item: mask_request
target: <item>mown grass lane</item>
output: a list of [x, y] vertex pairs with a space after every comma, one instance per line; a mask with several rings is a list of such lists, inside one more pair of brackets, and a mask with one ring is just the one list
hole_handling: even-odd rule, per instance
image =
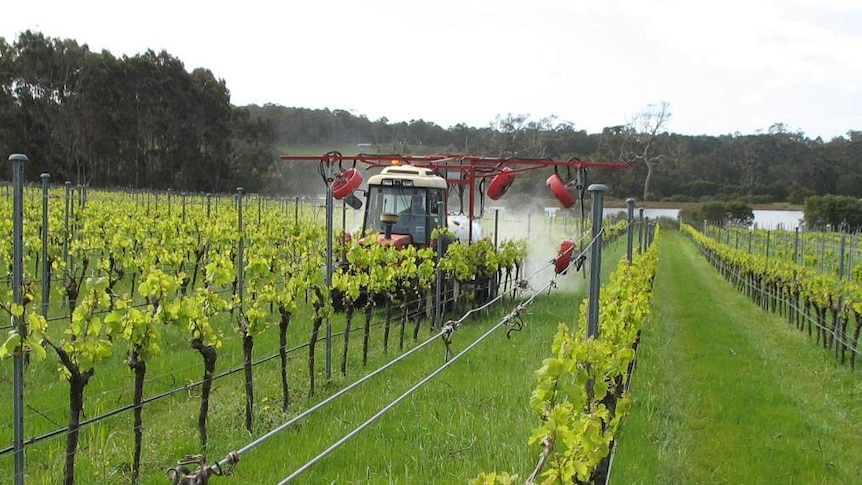
[[846, 368], [837, 366], [829, 354], [807, 342], [808, 337], [785, 323], [781, 318], [763, 312], [740, 295], [711, 268], [682, 234], [664, 233], [654, 293], [654, 312], [642, 336], [633, 384], [634, 407], [619, 437], [610, 484], [693, 484], [716, 483], [747, 484], [862, 484], [862, 383]]

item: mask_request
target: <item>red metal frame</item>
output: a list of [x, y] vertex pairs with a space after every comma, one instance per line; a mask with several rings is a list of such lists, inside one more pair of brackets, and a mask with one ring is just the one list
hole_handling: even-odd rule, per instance
[[[488, 171], [479, 177], [486, 177], [496, 175], [502, 166], [515, 165], [526, 165], [514, 171], [524, 171], [543, 167], [600, 168], [629, 168], [629, 163], [597, 162], [585, 160], [575, 157], [565, 160], [511, 157], [494, 157], [465, 154], [440, 154], [416, 156], [361, 154], [345, 156], [334, 152], [330, 152], [321, 156], [301, 155], [284, 155], [280, 157], [281, 161], [322, 161], [330, 163], [355, 162], [361, 162], [367, 164], [371, 167], [384, 167], [391, 166], [392, 160], [398, 160], [416, 166], [428, 168], [467, 169]], [[462, 162], [469, 162], [469, 166], [465, 166]]]
[[[477, 155], [448, 153], [429, 155], [409, 155], [361, 154], [345, 156], [337, 152], [329, 152], [321, 156], [301, 155], [281, 155], [280, 161], [318, 161], [331, 164], [356, 163], [366, 164], [370, 168], [392, 166], [393, 160], [419, 167], [435, 169], [445, 178], [449, 169], [462, 172], [463, 178], [452, 179], [446, 178], [448, 185], [469, 185], [469, 218], [471, 222], [474, 218], [473, 210], [476, 180], [493, 177], [499, 174], [504, 166], [508, 167], [515, 173], [547, 167], [554, 167], [557, 171], [561, 166], [576, 169], [597, 168], [616, 169], [630, 167], [625, 163], [599, 162], [589, 161], [574, 157], [567, 160], [562, 160], [510, 157], [493, 157]], [[472, 224], [469, 231], [472, 240]]]

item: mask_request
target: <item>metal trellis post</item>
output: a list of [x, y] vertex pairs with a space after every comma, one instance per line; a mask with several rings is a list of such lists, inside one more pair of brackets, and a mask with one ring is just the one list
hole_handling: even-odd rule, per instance
[[645, 231], [644, 252], [648, 249], [652, 243], [652, 240], [654, 232], [654, 228], [656, 224], [656, 218], [650, 219], [649, 217], [645, 217]]
[[607, 190], [607, 186], [600, 184], [593, 184], [588, 187], [588, 191], [592, 194], [592, 240], [590, 274], [589, 298], [587, 330], [587, 338], [599, 338], [598, 320], [599, 316], [599, 307], [600, 285], [602, 242], [599, 238], [602, 230], [603, 200], [603, 195]]
[[499, 250], [498, 244], [499, 240], [498, 236], [499, 230], [499, 208], [496, 208], [494, 216], [494, 246], [495, 250]]
[[244, 238], [243, 215], [243, 187], [237, 187], [237, 200], [238, 228], [239, 238], [238, 243], [237, 266], [237, 278], [238, 294], [241, 307], [244, 302]]
[[633, 260], [633, 230], [634, 212], [635, 198], [629, 198], [626, 200], [627, 204], [627, 219], [628, 223], [627, 230], [627, 260], [630, 265]]
[[49, 288], [50, 264], [48, 260], [48, 232], [49, 188], [50, 173], [42, 173], [40, 177], [42, 181], [42, 223], [41, 240], [42, 246], [41, 250], [42, 272], [41, 271], [42, 283], [41, 287], [42, 291], [42, 315], [47, 318], [48, 314], [49, 298]]
[[[326, 229], [327, 233], [326, 242], [326, 261], [325, 290], [327, 293], [331, 292], [333, 271], [333, 241], [334, 209], [333, 191], [332, 186], [333, 182], [332, 171], [331, 167], [327, 165], [326, 170]], [[332, 351], [333, 347], [332, 336], [332, 325], [331, 318], [327, 315], [325, 325], [325, 374], [327, 379], [330, 379], [332, 374]]]
[[638, 209], [639, 213], [639, 220], [638, 241], [638, 245], [640, 253], [644, 252], [644, 248], [643, 244], [644, 238], [644, 209], [645, 208], [641, 207]]
[[843, 280], [845, 275], [845, 266], [846, 244], [846, 232], [842, 229], [839, 248], [839, 266], [838, 270], [839, 280]]
[[770, 250], [771, 232], [768, 230], [766, 230], [765, 254], [767, 260], [769, 259], [770, 255]]
[[[13, 312], [13, 323], [21, 338], [21, 342], [17, 347], [14, 354], [13, 407], [14, 423], [13, 428], [14, 462], [15, 484], [24, 485], [24, 383], [23, 379], [24, 357], [24, 346], [23, 341], [27, 333], [26, 320]], [[22, 282], [23, 278], [23, 173], [24, 163], [29, 161], [28, 156], [21, 154], [13, 154], [9, 158], [13, 165], [13, 272], [12, 277], [13, 301], [16, 306], [23, 308]]]
[[69, 252], [70, 229], [70, 221], [72, 182], [67, 180], [64, 185], [65, 185], [65, 231], [63, 243], [63, 258], [67, 265], [69, 263], [68, 250]]
[[[443, 299], [445, 294], [443, 286], [443, 274], [440, 265], [440, 261], [443, 256], [444, 235], [442, 233], [436, 240], [437, 245], [435, 257], [435, 303], [434, 330], [439, 331], [442, 327], [442, 317], [444, 305]], [[442, 217], [444, 213], [444, 205], [442, 201], [438, 203], [437, 211], [441, 216], [441, 223], [444, 224]]]

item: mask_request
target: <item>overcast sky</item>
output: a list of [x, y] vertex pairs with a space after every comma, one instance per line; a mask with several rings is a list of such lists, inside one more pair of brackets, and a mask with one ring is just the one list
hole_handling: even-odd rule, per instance
[[27, 28], [54, 38], [71, 38], [95, 51], [105, 49], [118, 56], [163, 49], [183, 61], [188, 70], [204, 66], [226, 81], [234, 105], [273, 103], [296, 107], [345, 109], [373, 120], [386, 116], [390, 121], [421, 119], [446, 127], [462, 122], [472, 126], [487, 126], [497, 115], [524, 114], [535, 120], [553, 115], [591, 133], [626, 122], [649, 105], [668, 101], [672, 115], [667, 130], [687, 134], [755, 133], [781, 121], [791, 130], [827, 140], [862, 128], [862, 0], [604, 0], [335, 0], [210, 2], [149, 0], [145, 2], [45, 1], [5, 1], [0, 18], [0, 34], [11, 44]]

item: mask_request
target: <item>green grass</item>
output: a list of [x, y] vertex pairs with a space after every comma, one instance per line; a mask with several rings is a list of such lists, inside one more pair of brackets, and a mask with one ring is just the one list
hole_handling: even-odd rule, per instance
[[[556, 326], [551, 322], [565, 317], [548, 309], [534, 308], [527, 327], [507, 340], [504, 328], [498, 331], [351, 441], [304, 475], [301, 483], [460, 483], [482, 470], [503, 467], [526, 469], [531, 461], [525, 439], [538, 421], [528, 406], [529, 392], [534, 383], [533, 372], [544, 353]], [[248, 466], [242, 467], [240, 481], [273, 484], [351, 430], [443, 363], [443, 342], [422, 350], [404, 363], [369, 382], [360, 389], [314, 415], [297, 430], [283, 435], [248, 455]], [[500, 311], [468, 324], [453, 335], [453, 347], [457, 351], [468, 345], [501, 316]], [[255, 466], [261, 463], [279, 463], [274, 467]]]
[[654, 312], [642, 337], [633, 385], [634, 407], [621, 432], [612, 471], [611, 484], [692, 484], [715, 483], [750, 484], [843, 484], [860, 483], [862, 432], [862, 385], [848, 368], [837, 366], [829, 354], [808, 342], [808, 337], [789, 326], [781, 318], [764, 313], [732, 289], [699, 255], [692, 244], [676, 233], [664, 233], [654, 295]]
[[[534, 465], [538, 450], [528, 449], [527, 438], [540, 419], [526, 406], [535, 383], [534, 373], [549, 350], [558, 322], [575, 320], [586, 286], [581, 274], [571, 274], [565, 279], [578, 281], [577, 291], [561, 290], [539, 297], [524, 316], [525, 328], [507, 340], [502, 328], [343, 447], [302, 476], [300, 483], [462, 483], [482, 471], [503, 470], [527, 473]], [[382, 352], [382, 326], [373, 327], [368, 368], [361, 367], [362, 314], [354, 317], [349, 364], [346, 378], [339, 374], [341, 337], [334, 338], [333, 379], [327, 386], [323, 375], [323, 343], [317, 345], [318, 393], [308, 396], [307, 349], [292, 354], [289, 366], [294, 401], [287, 413], [280, 412], [279, 360], [272, 360], [255, 368], [255, 430], [251, 435], [244, 430], [244, 398], [241, 372], [215, 382], [210, 406], [208, 463], [218, 460], [392, 358], [397, 352], [397, 326], [393, 327], [388, 356]], [[215, 478], [226, 483], [275, 483], [372, 415], [444, 361], [443, 342], [436, 342], [246, 455], [237, 468], [235, 478]], [[144, 412], [143, 484], [167, 484], [165, 469], [187, 454], [200, 452], [196, 427], [200, 392], [198, 388], [146, 406]], [[128, 413], [82, 428], [76, 466], [76, 483], [127, 482], [132, 462], [132, 415]], [[67, 419], [68, 387], [56, 371], [56, 358], [50, 353], [48, 361], [31, 365], [26, 374], [27, 436], [63, 427]], [[201, 360], [180, 330], [167, 326], [163, 351], [149, 365], [146, 396], [201, 378]], [[100, 365], [85, 392], [85, 418], [131, 403], [132, 374], [119, 357], [125, 352], [119, 342], [113, 359]], [[61, 483], [65, 440], [64, 435], [27, 447], [27, 482], [37, 484]], [[453, 350], [460, 351], [508, 312], [515, 304], [508, 300], [498, 308], [471, 319], [453, 337]], [[216, 373], [241, 363], [240, 343], [230, 318], [218, 324], [225, 330], [225, 344], [220, 350]], [[255, 358], [276, 352], [277, 332], [274, 328], [255, 338]], [[291, 347], [307, 342], [311, 320], [307, 316], [294, 319], [289, 339]], [[0, 402], [10, 403], [1, 413], [5, 443], [11, 443], [11, 393], [3, 393]], [[0, 457], [0, 484], [12, 483], [12, 454]], [[623, 250], [619, 244], [605, 252], [604, 274], [610, 273]], [[0, 373], [0, 383], [11, 390], [11, 359]], [[420, 341], [430, 335], [427, 324], [423, 324]], [[334, 331], [340, 331], [343, 324], [335, 318]], [[408, 327], [408, 341], [412, 343], [412, 327]], [[538, 288], [548, 280], [532, 282]]]
[[[557, 292], [538, 298], [524, 316], [525, 328], [506, 339], [505, 329], [498, 330], [482, 343], [346, 444], [301, 476], [299, 483], [402, 484], [444, 484], [461, 483], [483, 471], [506, 470], [526, 476], [535, 465], [539, 450], [527, 447], [527, 439], [540, 422], [538, 417], [528, 406], [530, 394], [535, 386], [535, 371], [550, 351], [550, 344], [559, 322], [576, 320], [585, 285], [577, 292]], [[247, 454], [247, 463], [238, 466], [237, 481], [248, 483], [276, 483], [364, 421], [443, 363], [442, 345], [433, 345], [414, 355], [406, 362], [365, 384], [362, 388], [313, 415], [298, 427], [275, 438]], [[468, 323], [453, 335], [453, 349], [457, 352], [484, 333], [512, 308], [510, 303]], [[615, 267], [623, 248], [618, 244], [605, 253], [603, 272], [606, 277]], [[581, 279], [580, 274], [571, 274], [571, 278]]]

